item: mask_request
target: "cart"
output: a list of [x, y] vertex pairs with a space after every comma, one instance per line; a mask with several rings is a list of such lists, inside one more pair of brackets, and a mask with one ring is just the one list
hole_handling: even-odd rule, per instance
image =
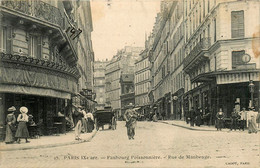
[[107, 125], [108, 124], [110, 129], [115, 130], [116, 128], [117, 123], [116, 122], [115, 112], [113, 112], [113, 111], [109, 109], [104, 109], [106, 110], [97, 110], [94, 114], [96, 129], [99, 130], [99, 127], [103, 127], [101, 128], [104, 129], [104, 125]]

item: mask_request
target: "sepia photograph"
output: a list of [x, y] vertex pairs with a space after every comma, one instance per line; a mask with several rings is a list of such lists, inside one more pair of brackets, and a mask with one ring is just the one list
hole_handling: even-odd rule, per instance
[[0, 0], [0, 168], [7, 168], [260, 168], [260, 0]]

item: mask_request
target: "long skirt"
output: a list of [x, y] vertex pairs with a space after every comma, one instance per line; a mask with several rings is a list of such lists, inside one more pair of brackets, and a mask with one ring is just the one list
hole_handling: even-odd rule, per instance
[[85, 132], [87, 132], [87, 122], [85, 118], [82, 119], [82, 123], [83, 129], [81, 129]]
[[248, 133], [257, 133], [257, 127], [255, 122], [251, 120], [249, 120], [248, 123]]
[[14, 131], [14, 126], [12, 125], [7, 124], [6, 127], [6, 133], [5, 142], [8, 143], [14, 142], [14, 136], [13, 129]]
[[20, 121], [18, 125], [17, 131], [16, 132], [15, 137], [20, 138], [28, 138], [29, 137], [29, 133], [27, 127], [26, 122]]
[[196, 117], [196, 126], [200, 126], [202, 122], [201, 116], [200, 115]]
[[88, 118], [87, 121], [87, 133], [89, 133], [93, 131], [94, 127], [94, 121], [92, 119]]
[[216, 126], [217, 130], [221, 129], [220, 130], [224, 127], [224, 120], [222, 119], [217, 119], [216, 122]]
[[75, 137], [78, 138], [79, 138], [81, 133], [82, 127], [82, 120], [78, 120], [78, 121], [75, 127]]

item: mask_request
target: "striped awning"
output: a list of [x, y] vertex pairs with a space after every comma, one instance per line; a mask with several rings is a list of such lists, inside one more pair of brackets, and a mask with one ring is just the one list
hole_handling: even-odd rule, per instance
[[216, 80], [217, 84], [223, 84], [236, 83], [247, 82], [251, 80], [256, 81], [260, 81], [260, 72], [240, 72], [238, 73], [227, 73], [217, 74], [216, 76]]

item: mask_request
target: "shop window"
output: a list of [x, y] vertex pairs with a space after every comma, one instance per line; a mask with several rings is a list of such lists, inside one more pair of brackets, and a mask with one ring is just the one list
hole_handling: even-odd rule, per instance
[[234, 69], [239, 65], [241, 65], [245, 63], [242, 61], [242, 57], [245, 53], [245, 50], [240, 50], [242, 51], [232, 51], [232, 69]]
[[244, 37], [244, 11], [232, 11], [231, 14], [231, 37], [234, 38], [239, 38]]

